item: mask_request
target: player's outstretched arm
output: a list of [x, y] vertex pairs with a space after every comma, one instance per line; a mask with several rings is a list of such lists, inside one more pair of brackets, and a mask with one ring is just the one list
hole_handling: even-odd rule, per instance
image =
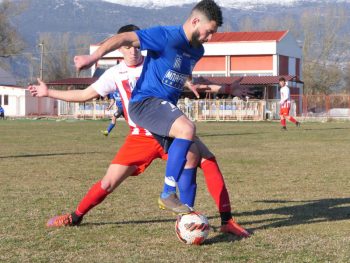
[[27, 89], [33, 97], [47, 97], [48, 95], [48, 88], [46, 84], [39, 78], [36, 80], [38, 81], [38, 85], [29, 85]]
[[139, 40], [135, 32], [127, 32], [123, 33], [117, 34], [103, 41], [101, 45], [95, 52], [90, 55], [75, 56], [74, 59], [75, 66], [78, 71], [89, 68], [101, 58], [106, 54], [110, 52], [118, 49], [123, 46], [127, 46], [140, 47]]
[[92, 85], [87, 88], [83, 90], [56, 90], [48, 89], [48, 88], [45, 82], [38, 78], [38, 85], [29, 85], [27, 89], [29, 90], [30, 94], [34, 97], [48, 97], [70, 102], [84, 102], [90, 100], [99, 96], [99, 95], [92, 86]]

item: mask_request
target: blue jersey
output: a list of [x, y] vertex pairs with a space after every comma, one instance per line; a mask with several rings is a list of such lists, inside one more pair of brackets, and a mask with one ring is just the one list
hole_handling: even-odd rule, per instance
[[114, 99], [116, 105], [119, 109], [123, 109], [122, 100], [121, 98], [118, 90], [116, 90], [116, 91], [110, 94], [109, 93], [109, 97], [108, 95], [109, 99]]
[[131, 102], [141, 101], [150, 97], [155, 97], [163, 99], [176, 105], [180, 95], [183, 91], [185, 82], [192, 73], [194, 67], [198, 60], [203, 56], [204, 52], [203, 46], [196, 48], [191, 47], [182, 26], [174, 26], [160, 27], [161, 26], [142, 30], [136, 31], [140, 42], [140, 46], [141, 50], [147, 50], [147, 56], [145, 60], [142, 73], [133, 91]]

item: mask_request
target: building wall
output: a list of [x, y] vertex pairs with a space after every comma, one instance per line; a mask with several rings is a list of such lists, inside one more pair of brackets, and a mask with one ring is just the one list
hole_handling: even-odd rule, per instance
[[279, 66], [278, 75], [289, 75], [289, 57], [281, 55], [279, 55]]
[[[57, 111], [56, 100], [49, 98], [40, 98], [32, 97], [29, 93], [25, 88], [18, 87], [14, 87], [0, 86], [0, 93], [2, 100], [1, 104], [5, 111], [5, 116], [16, 117], [22, 117], [30, 115], [57, 115]], [[5, 95], [9, 96], [8, 97], [8, 105], [3, 104]]]
[[246, 56], [240, 55], [241, 56], [236, 55], [238, 56], [231, 56], [231, 71], [250, 71], [254, 70], [259, 71], [272, 71], [273, 69], [273, 64], [272, 55], [244, 55]]
[[[0, 94], [2, 99], [1, 104], [5, 111], [5, 115], [8, 116], [20, 116], [18, 115], [24, 116], [24, 111], [21, 112], [20, 103], [20, 98], [25, 96], [25, 90], [22, 88], [16, 87], [0, 86]], [[5, 96], [8, 96], [8, 105], [4, 105], [4, 100]]]
[[194, 69], [195, 72], [200, 71], [226, 71], [226, 63], [225, 56], [207, 56], [202, 58], [201, 58], [196, 65]]

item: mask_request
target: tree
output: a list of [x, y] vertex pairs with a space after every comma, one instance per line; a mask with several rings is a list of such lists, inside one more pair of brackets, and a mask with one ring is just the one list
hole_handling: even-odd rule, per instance
[[21, 12], [22, 12], [25, 7], [24, 5], [20, 5], [9, 1], [10, 0], [4, 0], [0, 2], [0, 66], [6, 66], [7, 62], [7, 59], [15, 56], [22, 52], [24, 48], [24, 43], [18, 34], [15, 27], [11, 23], [11, 18]]
[[[38, 45], [42, 43], [44, 47], [43, 60], [43, 79], [48, 81], [71, 77], [75, 77], [75, 70], [73, 62], [73, 56], [78, 53], [82, 52], [86, 52], [88, 50], [88, 46], [91, 41], [90, 37], [86, 36], [82, 36], [78, 35], [73, 37], [70, 33], [65, 33], [59, 34], [55, 33], [42, 33], [39, 37]], [[40, 71], [38, 63], [34, 67], [36, 72]]]
[[342, 56], [336, 56], [336, 54], [341, 54], [341, 50], [345, 48], [344, 43], [346, 42], [343, 36], [342, 31], [347, 22], [347, 18], [344, 10], [335, 6], [323, 11], [319, 9], [306, 11], [301, 18], [301, 23], [304, 37], [303, 48], [303, 78], [305, 83], [304, 88], [304, 93], [309, 94], [314, 94], [319, 93], [328, 94], [340, 87], [342, 79], [341, 64], [342, 60]]
[[252, 32], [250, 31], [255, 31], [258, 29], [255, 26], [255, 24], [252, 18], [248, 16], [246, 16], [239, 21], [239, 25], [238, 26], [240, 31], [245, 31]]

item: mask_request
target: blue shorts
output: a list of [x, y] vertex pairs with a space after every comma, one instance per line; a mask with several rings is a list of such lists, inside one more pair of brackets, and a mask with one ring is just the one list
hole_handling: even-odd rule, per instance
[[117, 107], [117, 111], [115, 113], [114, 111], [114, 116], [117, 120], [120, 116], [126, 117], [124, 116], [123, 107]]
[[175, 120], [185, 114], [171, 103], [159, 98], [151, 97], [142, 101], [134, 102], [129, 102], [129, 115], [132, 121], [136, 123], [139, 126], [144, 128], [148, 130], [152, 133], [162, 136], [169, 136], [170, 129]]

